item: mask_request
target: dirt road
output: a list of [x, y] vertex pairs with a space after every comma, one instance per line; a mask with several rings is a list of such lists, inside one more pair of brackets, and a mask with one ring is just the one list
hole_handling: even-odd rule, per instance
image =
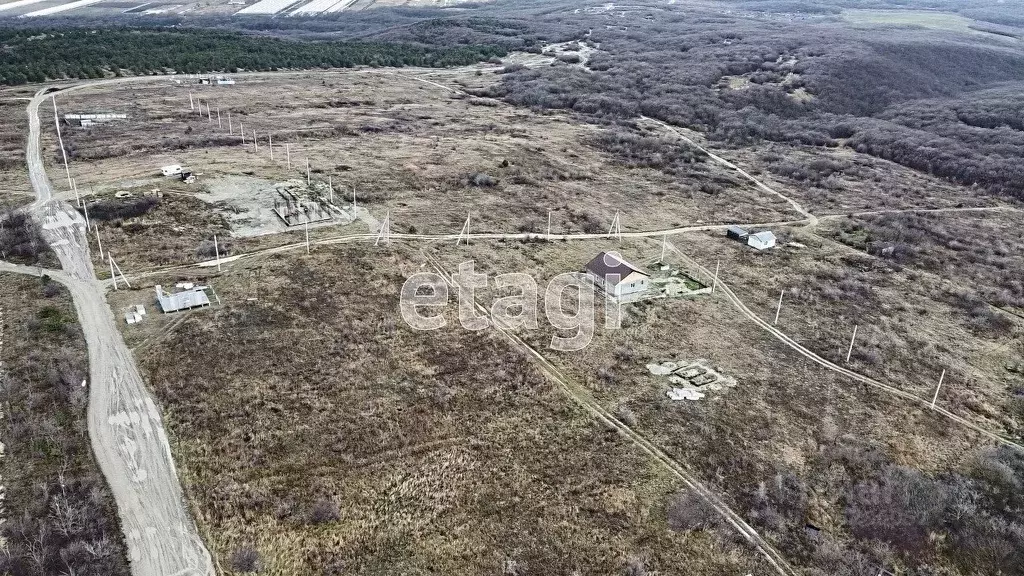
[[[51, 272], [52, 277], [67, 286], [72, 294], [89, 352], [89, 392], [88, 425], [93, 452], [115, 498], [127, 545], [132, 573], [137, 576], [205, 576], [214, 574], [212, 561], [187, 511], [159, 411], [146, 390], [131, 353], [117, 329], [113, 315], [105, 299], [103, 285], [95, 279], [89, 254], [84, 220], [69, 204], [54, 199], [41, 154], [39, 106], [50, 101], [41, 90], [27, 107], [30, 125], [26, 159], [36, 199], [31, 207], [33, 216], [41, 223], [45, 237], [58, 256], [64, 272]], [[37, 269], [5, 265], [0, 269], [36, 275]]]
[[[543, 372], [562, 389], [565, 394], [601, 422], [612, 427], [663, 466], [689, 490], [701, 496], [707, 504], [711, 508], [748, 543], [759, 551], [769, 565], [781, 576], [795, 576], [795, 572], [781, 553], [761, 537], [759, 533], [712, 491], [702, 484], [688, 469], [609, 412], [584, 388], [565, 376], [537, 350], [522, 339], [511, 329], [492, 317], [489, 310], [477, 302], [473, 303], [479, 313], [492, 319], [491, 325], [502, 335], [532, 358]], [[420, 250], [423, 256], [450, 287], [457, 289], [457, 285], [452, 275], [438, 258], [429, 254], [426, 250]]]

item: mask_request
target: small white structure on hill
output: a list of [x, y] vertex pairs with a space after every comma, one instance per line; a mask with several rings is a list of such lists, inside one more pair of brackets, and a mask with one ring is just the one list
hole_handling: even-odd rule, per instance
[[626, 261], [618, 254], [614, 252], [601, 252], [585, 266], [586, 275], [598, 286], [611, 296], [616, 298], [645, 291], [649, 288], [650, 275]]
[[199, 307], [210, 306], [210, 301], [203, 289], [203, 286], [195, 286], [191, 289], [176, 293], [165, 293], [160, 285], [155, 286], [158, 301], [162, 311], [167, 313], [190, 309]]
[[163, 176], [167, 177], [171, 176], [180, 175], [183, 169], [181, 165], [170, 165], [161, 167], [161, 171]]
[[748, 245], [758, 250], [764, 250], [776, 246], [776, 236], [770, 231], [764, 231], [750, 234], [747, 238]]

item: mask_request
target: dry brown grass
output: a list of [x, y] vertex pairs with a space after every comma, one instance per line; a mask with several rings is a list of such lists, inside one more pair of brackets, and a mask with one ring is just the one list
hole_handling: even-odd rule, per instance
[[[631, 413], [638, 431], [692, 468], [743, 512], [795, 561], [825, 569], [835, 561], [804, 539], [803, 524], [809, 522], [825, 528], [828, 541], [849, 545], [844, 526], [845, 492], [859, 475], [889, 461], [939, 474], [970, 469], [979, 449], [990, 445], [976, 434], [946, 422], [923, 408], [844, 380], [801, 357], [744, 318], [722, 297], [660, 300], [628, 305], [623, 330], [611, 331], [598, 327], [593, 343], [581, 352], [563, 353], [547, 350], [551, 329], [522, 334], [572, 379], [588, 386], [607, 409]], [[754, 310], [771, 321], [778, 294], [775, 286], [802, 287], [804, 296], [785, 305], [779, 326], [810, 348], [835, 361], [844, 355], [849, 333], [826, 337], [854, 317], [861, 323], [862, 347], [878, 347], [886, 352], [879, 366], [855, 359], [852, 367], [924, 395], [935, 385], [922, 375], [949, 362], [943, 406], [994, 429], [1011, 425], [1009, 374], [984, 356], [996, 344], [1008, 344], [1004, 336], [993, 341], [957, 325], [958, 315], [934, 302], [927, 319], [921, 320], [911, 305], [925, 305], [927, 294], [911, 294], [894, 304], [901, 283], [858, 272], [857, 282], [872, 282], [872, 290], [886, 290], [877, 300], [848, 297], [842, 302], [811, 297], [811, 287], [827, 282], [828, 274], [845, 271], [854, 263], [833, 255], [835, 246], [760, 254], [718, 236], [689, 235], [673, 241], [707, 265], [709, 251], [723, 258], [723, 277]], [[542, 279], [579, 268], [598, 251], [616, 248], [637, 264], [659, 256], [658, 242], [596, 242], [515, 244], [480, 243], [468, 249], [443, 246], [439, 253], [452, 271], [460, 261], [475, 260], [477, 271], [501, 272], [526, 271]], [[669, 382], [649, 374], [644, 364], [655, 360], [707, 358], [722, 374], [737, 379], [738, 386], [696, 402], [671, 402], [665, 395]], [[807, 490], [808, 502], [780, 525], [776, 513], [761, 507], [755, 497], [762, 482], [771, 486], [777, 476], [795, 475]], [[954, 334], [958, 348], [947, 347], [936, 334]], [[485, 306], [492, 299], [493, 290], [480, 295]], [[885, 304], [883, 313], [872, 312], [872, 306]], [[887, 557], [878, 553], [875, 563]]]
[[959, 185], [877, 158], [848, 149], [831, 149], [775, 143], [765, 143], [723, 153], [762, 179], [769, 185], [785, 191], [814, 214], [841, 213], [863, 210], [921, 208], [944, 208], [960, 206], [991, 206], [998, 202], [967, 187]]
[[[80, 186], [102, 190], [125, 186], [125, 182], [152, 181], [159, 166], [171, 163], [188, 164], [209, 179], [218, 175], [251, 173], [274, 182], [303, 175], [305, 157], [310, 158], [315, 177], [326, 181], [328, 174], [345, 194], [355, 184], [362, 203], [378, 214], [390, 208], [396, 229], [438, 233], [456, 232], [471, 211], [478, 230], [511, 232], [546, 227], [547, 211], [552, 210], [555, 231], [578, 231], [589, 225], [606, 231], [616, 211], [621, 211], [624, 230], [632, 230], [736, 221], [789, 219], [794, 215], [775, 198], [763, 194], [712, 163], [695, 164], [691, 171], [670, 175], [653, 168], [629, 168], [594, 144], [606, 132], [628, 130], [587, 125], [568, 114], [536, 113], [493, 102], [494, 106], [474, 105], [480, 99], [466, 98], [414, 78], [420, 71], [366, 70], [317, 74], [295, 74], [241, 78], [235, 87], [191, 87], [196, 95], [221, 107], [224, 130], [188, 111], [188, 87], [161, 83], [109, 86], [70, 93], [59, 100], [66, 110], [129, 110], [130, 122], [86, 128], [67, 128], [67, 138], [76, 153]], [[258, 156], [227, 134], [226, 111], [246, 125], [247, 139], [256, 128], [263, 142]], [[494, 186], [473, 186], [469, 176], [483, 172], [498, 181]], [[702, 191], [703, 183], [719, 181], [726, 189], [718, 194]], [[277, 149], [272, 163], [266, 145], [267, 134], [272, 131]], [[293, 169], [286, 170], [283, 144], [292, 148]]]
[[[665, 524], [665, 506], [678, 487], [628, 442], [601, 427], [568, 400], [519, 353], [494, 336], [455, 329], [429, 334], [408, 329], [398, 316], [398, 290], [406, 275], [421, 268], [417, 251], [400, 247], [384, 250], [356, 245], [317, 249], [312, 256], [274, 256], [261, 261], [260, 304], [243, 303], [252, 292], [245, 268], [240, 265], [214, 280], [226, 305], [190, 314], [169, 337], [146, 348], [140, 361], [165, 409], [175, 453], [193, 509], [211, 547], [224, 568], [232, 551], [254, 543], [268, 574], [320, 574], [326, 567], [351, 573], [602, 573], [619, 573], [636, 556], [652, 571], [714, 574], [765, 570], [753, 553], [709, 531], [674, 533]], [[340, 507], [339, 520], [310, 524], [311, 510], [325, 499]], [[188, 363], [171, 360], [188, 354]]]
[[0, 275], [0, 308], [3, 324], [0, 329], [0, 405], [4, 414], [0, 431], [3, 449], [0, 465], [4, 499], [0, 535], [4, 540], [4, 553], [0, 555], [0, 573], [30, 576], [60, 573], [100, 576], [129, 575], [129, 571], [114, 501], [92, 455], [86, 421], [88, 390], [80, 385], [88, 375], [87, 350], [70, 294], [59, 283], [7, 273]]
[[29, 204], [33, 199], [33, 193], [28, 177], [25, 161], [25, 146], [28, 130], [28, 120], [26, 112], [27, 100], [33, 93], [33, 88], [0, 89], [0, 212]]

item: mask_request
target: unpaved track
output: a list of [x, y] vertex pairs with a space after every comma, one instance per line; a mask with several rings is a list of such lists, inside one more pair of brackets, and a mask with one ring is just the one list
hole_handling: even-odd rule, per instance
[[[51, 273], [54, 278], [67, 286], [72, 294], [89, 352], [89, 388], [88, 427], [93, 451], [116, 501], [128, 551], [132, 573], [136, 576], [205, 576], [214, 574], [212, 561], [187, 511], [159, 411], [146, 390], [133, 358], [116, 327], [116, 321], [105, 299], [103, 284], [95, 279], [85, 235], [85, 224], [78, 212], [65, 202], [53, 199], [50, 183], [45, 172], [41, 151], [39, 105], [50, 101], [41, 90], [27, 107], [30, 125], [26, 159], [36, 199], [31, 208], [33, 216], [41, 223], [45, 237], [59, 258], [64, 271]], [[34, 270], [5, 265], [2, 269], [23, 272]]]
[[[782, 576], [795, 576], [795, 572], [782, 554], [760, 536], [755, 529], [746, 522], [712, 491], [705, 486], [684, 466], [617, 418], [592, 397], [587, 390], [568, 378], [538, 351], [523, 340], [511, 330], [491, 317], [489, 310], [477, 302], [473, 303], [479, 313], [491, 319], [491, 326], [512, 343], [528, 354], [539, 366], [544, 373], [559, 386], [566, 395], [603, 423], [612, 427], [663, 466], [688, 489], [702, 497], [706, 503], [748, 542], [758, 550], [773, 569]], [[458, 289], [454, 278], [439, 259], [421, 249], [421, 253], [450, 287]]]
[[[840, 366], [823, 358], [801, 345], [770, 323], [761, 318], [742, 302], [719, 274], [716, 286], [741, 313], [760, 327], [801, 355], [825, 368], [839, 373], [856, 381], [881, 390], [925, 407], [996, 442], [1024, 451], [1024, 446], [982, 427], [939, 406], [932, 407], [929, 400]], [[666, 242], [667, 248], [676, 253], [687, 262], [706, 275], [710, 277], [713, 273], [678, 249], [670, 242]]]

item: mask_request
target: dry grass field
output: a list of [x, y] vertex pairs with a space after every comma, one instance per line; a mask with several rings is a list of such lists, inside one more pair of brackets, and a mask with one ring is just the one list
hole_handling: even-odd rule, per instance
[[[600, 312], [593, 342], [581, 352], [565, 353], [548, 350], [552, 329], [523, 332], [524, 338], [574, 380], [587, 386], [606, 408], [621, 415], [649, 439], [689, 465], [770, 536], [776, 545], [818, 569], [848, 567], [857, 562], [898, 561], [877, 550], [836, 552], [850, 536], [844, 528], [847, 494], [864, 475], [888, 462], [940, 475], [972, 469], [980, 451], [994, 447], [974, 432], [952, 425], [923, 408], [840, 378], [796, 354], [746, 319], [722, 296], [654, 300], [626, 305], [622, 330], [605, 330]], [[672, 241], [707, 266], [707, 253], [714, 249], [723, 262], [723, 278], [761, 317], [771, 320], [780, 286], [801, 294], [785, 304], [779, 326], [811, 349], [834, 361], [844, 360], [849, 334], [828, 335], [853, 319], [861, 323], [861, 341], [851, 366], [924, 396], [931, 391], [942, 367], [949, 367], [942, 403], [951, 410], [998, 432], [1017, 435], [1017, 389], [1003, 362], [1022, 354], [1019, 325], [997, 334], [972, 331], [960, 311], [926, 299], [929, 293], [917, 292], [871, 310], [914, 282], [870, 273], [870, 257], [863, 256], [858, 268], [847, 258], [829, 255], [829, 243], [797, 252], [784, 249], [761, 255], [719, 236], [685, 235]], [[456, 249], [450, 245], [434, 248], [450, 270], [471, 259], [479, 272], [496, 273], [526, 271], [542, 281], [562, 272], [575, 271], [601, 250], [617, 249], [636, 264], [651, 262], [661, 254], [659, 241], [518, 243], [489, 242]], [[668, 380], [650, 374], [645, 364], [668, 359], [687, 362], [706, 358], [720, 373], [737, 380], [737, 387], [715, 392], [696, 402], [673, 402], [667, 398]], [[883, 292], [876, 297], [861, 298], [859, 294], [821, 296], [820, 290], [853, 289]], [[799, 495], [773, 492], [773, 483], [793, 482]], [[812, 542], [801, 526], [808, 522], [826, 534]], [[670, 251], [666, 261], [684, 271], [692, 270]], [[943, 330], [960, 345], [956, 348], [933, 336]], [[499, 295], [492, 289], [479, 295], [485, 306]], [[851, 268], [858, 271], [851, 280], [835, 278]], [[928, 316], [919, 315], [923, 305], [930, 306]]]
[[[543, 231], [551, 210], [554, 231], [606, 231], [617, 210], [626, 231], [714, 223], [795, 219], [788, 206], [710, 162], [686, 162], [687, 147], [675, 141], [621, 128], [593, 126], [561, 113], [538, 114], [490, 100], [466, 97], [417, 77], [418, 71], [361, 70], [338, 73], [238, 77], [238, 85], [220, 87], [175, 85], [168, 81], [126, 85], [116, 84], [74, 92], [57, 99], [63, 111], [130, 111], [129, 122], [65, 129], [80, 189], [99, 193], [142, 186], [160, 186], [159, 166], [177, 163], [199, 172], [199, 186], [216, 186], [220, 177], [252, 176], [272, 183], [305, 176], [305, 160], [309, 157], [313, 179], [332, 181], [339, 194], [348, 198], [354, 185], [359, 203], [380, 218], [390, 209], [395, 230], [434, 233], [457, 233], [467, 214], [472, 213], [476, 231]], [[189, 113], [188, 90], [214, 106], [213, 120]], [[53, 138], [46, 143], [52, 170], [58, 169]], [[236, 127], [242, 122], [249, 145], [243, 148]], [[250, 141], [255, 128], [261, 143], [258, 154]], [[270, 160], [268, 137], [273, 132], [275, 160]], [[289, 147], [293, 167], [288, 170], [284, 145]], [[236, 135], [228, 135], [227, 112]], [[216, 108], [221, 110], [221, 129], [217, 129]]]
[[[605, 233], [618, 211], [624, 232], [710, 224], [799, 220], [789, 204], [712, 162], [651, 123], [596, 125], [562, 112], [540, 112], [459, 94], [450, 87], [479, 88], [497, 76], [474, 68], [442, 72], [378, 70], [239, 76], [237, 86], [203, 87], [162, 80], [94, 87], [57, 97], [63, 111], [129, 111], [129, 122], [66, 130], [78, 183], [109, 216], [96, 219], [105, 245], [133, 277], [133, 290], [110, 293], [115, 314], [138, 302], [153, 310], [144, 323], [123, 329], [164, 409], [185, 488], [203, 534], [225, 574], [260, 564], [268, 574], [409, 573], [642, 573], [765, 573], [759, 557], [681, 503], [678, 486], [635, 447], [578, 409], [518, 348], [491, 331], [476, 334], [456, 326], [454, 303], [445, 312], [450, 327], [435, 333], [412, 332], [398, 316], [398, 291], [405, 278], [439, 258], [450, 271], [469, 259], [483, 273], [527, 272], [542, 285], [558, 273], [579, 271], [596, 253], [613, 248], [646, 267], [661, 255], [660, 240], [474, 241], [469, 247], [422, 241], [378, 249], [356, 241], [302, 248], [303, 230], [272, 233], [239, 215], [242, 203], [273, 203], [273, 184], [303, 178], [308, 157], [313, 180], [331, 180], [340, 195], [355, 187], [365, 217], [352, 223], [310, 228], [312, 242], [375, 230], [374, 220], [389, 211], [394, 232], [456, 233], [470, 212], [473, 232], [544, 232], [550, 210], [553, 232]], [[963, 566], [1001, 566], [984, 545], [961, 540], [977, 526], [870, 524], [895, 503], [870, 496], [872, 487], [910, 477], [908, 493], [984, 484], [977, 469], [1013, 462], [979, 434], [946, 420], [922, 406], [855, 383], [811, 362], [750, 321], [721, 295], [650, 300], [627, 305], [622, 330], [597, 329], [592, 344], [572, 354], [547, 349], [553, 330], [545, 325], [520, 335], [610, 412], [683, 464], [809, 574], [876, 574], [880, 567], [911, 570], [919, 551], [966, 550]], [[781, 291], [785, 292], [778, 328], [820, 356], [843, 365], [854, 325], [859, 335], [848, 367], [927, 400], [945, 369], [940, 406], [990, 431], [1020, 439], [1024, 411], [1021, 251], [1018, 210], [846, 215], [881, 210], [992, 207], [995, 202], [973, 190], [857, 153], [771, 144], [720, 152], [822, 218], [815, 228], [775, 226], [779, 247], [760, 253], [715, 231], [672, 235], [673, 246], [721, 276], [756, 314], [771, 322]], [[667, 379], [649, 373], [648, 362], [703, 360], [737, 385], [693, 402], [672, 402]], [[184, 280], [213, 284], [222, 302], [208, 309], [164, 317], [155, 311], [152, 287]], [[276, 247], [282, 250], [199, 270], [185, 266], [209, 258], [214, 233], [226, 257]], [[177, 163], [197, 171], [198, 183], [186, 184], [159, 176], [159, 166]], [[213, 119], [189, 111], [188, 91], [213, 104]], [[227, 131], [227, 112], [245, 124], [247, 147]], [[60, 173], [52, 131], [44, 131], [51, 176]], [[671, 249], [665, 260], [679, 271], [698, 273]], [[500, 294], [489, 288], [477, 294], [484, 305]], [[145, 193], [155, 187], [164, 195], [147, 205]], [[250, 145], [253, 128], [261, 136], [258, 153]]]
[[866, 210], [969, 207], [998, 205], [997, 200], [966, 187], [846, 148], [829, 149], [773, 143], [767, 143], [762, 145], [724, 153], [743, 166], [751, 169], [770, 186], [785, 190], [815, 214], [845, 213]]
[[[206, 539], [225, 573], [237, 573], [238, 550], [254, 547], [266, 574], [501, 573], [620, 573], [635, 565], [664, 574], [764, 573], [765, 568], [751, 550], [734, 542], [724, 530], [673, 531], [667, 524], [668, 509], [680, 487], [619, 435], [602, 427], [568, 399], [524, 357], [496, 336], [457, 330], [431, 333], [411, 331], [398, 316], [398, 293], [405, 276], [421, 268], [422, 258], [414, 247], [377, 249], [361, 244], [318, 249], [311, 255], [276, 255], [259, 261], [262, 272], [255, 288], [245, 268], [237, 267], [213, 280], [225, 305], [170, 318], [176, 327], [164, 338], [139, 349], [140, 362], [164, 408], [185, 489]], [[134, 327], [127, 327], [130, 342], [142, 342]], [[156, 279], [147, 279], [138, 299]], [[258, 304], [244, 301], [258, 293]]]
[[26, 111], [27, 101], [35, 93], [32, 88], [0, 89], [0, 212], [30, 203], [33, 197], [25, 163], [25, 147], [28, 129], [28, 120]]

